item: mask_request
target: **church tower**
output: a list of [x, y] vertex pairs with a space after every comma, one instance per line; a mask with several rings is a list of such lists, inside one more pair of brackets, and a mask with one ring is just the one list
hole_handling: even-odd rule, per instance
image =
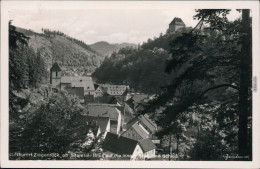
[[60, 88], [61, 78], [61, 69], [56, 61], [51, 68], [50, 71], [50, 83], [52, 87], [56, 88]]

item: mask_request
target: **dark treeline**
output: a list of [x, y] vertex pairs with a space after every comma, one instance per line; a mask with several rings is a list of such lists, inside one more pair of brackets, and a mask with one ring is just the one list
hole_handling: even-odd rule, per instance
[[10, 48], [9, 49], [9, 62], [10, 68], [9, 66], [10, 72], [9, 76], [10, 82], [10, 86], [11, 90], [19, 90], [25, 87], [36, 87], [45, 80], [46, 80], [47, 76], [47, 70], [44, 59], [41, 56], [41, 55], [40, 51], [35, 52], [32, 48], [27, 45], [29, 38], [25, 36], [21, 33], [17, 32], [15, 27], [10, 22], [9, 25], [9, 40], [10, 38], [9, 44]]

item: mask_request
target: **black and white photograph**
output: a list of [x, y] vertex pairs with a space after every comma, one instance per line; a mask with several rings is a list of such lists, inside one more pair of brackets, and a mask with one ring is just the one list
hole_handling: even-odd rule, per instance
[[247, 162], [255, 167], [259, 167], [259, 118], [256, 99], [259, 94], [257, 87], [257, 68], [256, 63], [259, 59], [259, 2], [253, 1], [246, 3], [240, 1], [225, 3], [210, 2], [144, 1], [99, 1], [95, 2], [85, 1], [34, 1], [6, 1], [1, 4], [1, 18], [1, 91], [1, 124], [1, 158], [7, 160], [9, 165], [19, 162], [42, 162], [79, 162], [100, 164], [120, 162], [121, 166], [126, 162], [143, 162], [157, 165], [178, 163], [187, 164], [213, 161], [217, 163], [232, 164], [239, 168], [238, 162]]

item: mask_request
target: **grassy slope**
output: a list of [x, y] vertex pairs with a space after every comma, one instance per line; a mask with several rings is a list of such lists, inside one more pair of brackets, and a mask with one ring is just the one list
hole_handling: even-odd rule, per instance
[[36, 33], [29, 30], [24, 29], [20, 28], [17, 28], [17, 31], [21, 32], [30, 37], [29, 44], [35, 51], [40, 51], [42, 56], [45, 58], [47, 67], [50, 68], [53, 61], [56, 61], [62, 65], [64, 69], [69, 71], [77, 69], [77, 72], [93, 72], [100, 64], [103, 60], [103, 57], [99, 54], [90, 49], [88, 46], [79, 45], [79, 44], [63, 36], [55, 35], [57, 36], [47, 36], [43, 34]]

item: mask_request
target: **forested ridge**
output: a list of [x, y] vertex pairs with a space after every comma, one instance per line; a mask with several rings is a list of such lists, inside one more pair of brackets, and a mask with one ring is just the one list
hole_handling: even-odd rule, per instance
[[167, 74], [164, 72], [166, 63], [170, 58], [169, 50], [170, 52], [169, 42], [175, 38], [181, 35], [182, 32], [186, 32], [191, 28], [184, 28], [173, 34], [162, 34], [158, 37], [153, 39], [148, 39], [147, 41], [137, 48], [126, 47], [121, 49], [117, 52], [112, 53], [111, 57], [106, 57], [100, 67], [93, 73], [93, 77], [97, 79], [97, 82], [103, 83], [126, 84], [137, 91], [152, 94], [157, 94], [161, 92], [163, 87], [171, 82], [172, 75]]
[[92, 72], [99, 66], [102, 61], [103, 61], [104, 57], [93, 50], [86, 44], [84, 42], [71, 37], [61, 32], [47, 29], [42, 29], [42, 33], [36, 33], [31, 30], [27, 30], [22, 28], [17, 28], [17, 31], [23, 33], [30, 38], [28, 42], [28, 46], [36, 52], [40, 52], [44, 59], [47, 67], [50, 68], [53, 62], [58, 62], [62, 66], [64, 70], [72, 73], [80, 73], [82, 74]]

